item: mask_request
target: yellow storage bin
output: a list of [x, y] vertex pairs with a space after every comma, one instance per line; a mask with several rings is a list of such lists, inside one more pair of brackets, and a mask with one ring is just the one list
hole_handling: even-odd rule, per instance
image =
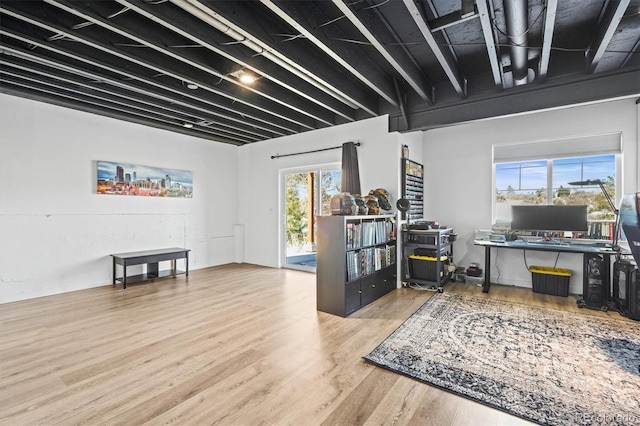
[[567, 269], [539, 266], [530, 266], [529, 270], [532, 274], [532, 286], [534, 292], [539, 293], [568, 297], [569, 289], [569, 284], [572, 271]]
[[[437, 261], [437, 258], [436, 257], [424, 256], [414, 255], [410, 255], [409, 258], [412, 259], [428, 261], [433, 261], [433, 262]], [[448, 259], [449, 258], [445, 255], [443, 255], [440, 257], [440, 261], [444, 261]]]
[[[425, 280], [439, 282], [439, 280], [443, 278], [444, 274], [444, 266], [440, 272], [440, 277], [437, 277], [436, 257], [414, 255], [410, 255], [409, 257], [410, 275], [415, 278]], [[439, 261], [444, 262], [449, 258], [445, 255], [442, 255]]]

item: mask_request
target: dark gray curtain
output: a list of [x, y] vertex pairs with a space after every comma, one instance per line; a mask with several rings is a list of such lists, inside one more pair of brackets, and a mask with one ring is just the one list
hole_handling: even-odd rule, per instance
[[356, 146], [355, 142], [347, 142], [342, 145], [342, 169], [341, 192], [348, 192], [351, 194], [362, 194], [360, 184], [359, 170]]

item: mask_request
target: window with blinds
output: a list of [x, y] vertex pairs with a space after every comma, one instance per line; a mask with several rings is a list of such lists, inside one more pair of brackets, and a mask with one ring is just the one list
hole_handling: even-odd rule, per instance
[[592, 180], [601, 180], [610, 196], [616, 201], [616, 186], [618, 171], [619, 157], [622, 153], [620, 133], [571, 139], [498, 145], [493, 147], [493, 158], [495, 191], [494, 200], [494, 223], [511, 222], [511, 205], [588, 205], [589, 231], [586, 235], [572, 235], [572, 237], [581, 237], [599, 239], [613, 239], [613, 226], [615, 217], [599, 185], [580, 186], [570, 185], [569, 182]]

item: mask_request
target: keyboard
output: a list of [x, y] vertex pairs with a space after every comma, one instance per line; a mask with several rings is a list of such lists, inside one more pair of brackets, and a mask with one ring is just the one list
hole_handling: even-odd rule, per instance
[[524, 243], [528, 246], [550, 247], [571, 247], [571, 244], [570, 244], [566, 242], [552, 241], [524, 241]]
[[615, 253], [612, 243], [598, 242], [593, 242], [589, 243], [577, 241], [563, 241], [553, 240], [549, 241], [539, 240], [516, 240], [514, 241], [497, 242], [489, 241], [480, 241], [474, 242], [478, 245], [501, 247], [510, 247], [520, 249], [525, 249], [529, 248], [539, 250], [560, 251], [564, 251], [580, 253], [592, 252], [601, 253]]
[[513, 247], [526, 248], [526, 247], [537, 248], [547, 248], [551, 249], [556, 248], [562, 249], [577, 250], [581, 252], [607, 252], [611, 250], [612, 245], [608, 243], [594, 243], [588, 244], [577, 242], [571, 242], [553, 240], [549, 241], [539, 240], [528, 241], [524, 240], [509, 241], [505, 244]]

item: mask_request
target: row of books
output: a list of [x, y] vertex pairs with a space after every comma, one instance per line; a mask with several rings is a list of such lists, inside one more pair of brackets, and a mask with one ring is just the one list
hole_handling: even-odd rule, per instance
[[[550, 232], [546, 231], [532, 232], [520, 231], [517, 235], [530, 236], [537, 236], [541, 237], [546, 236], [553, 238], [593, 239], [596, 240], [613, 240], [615, 232], [615, 221], [588, 221], [588, 232]], [[621, 228], [619, 231], [619, 240], [624, 240], [625, 238]], [[476, 239], [483, 239], [479, 238], [476, 233]], [[496, 233], [494, 228], [494, 233]]]
[[366, 248], [355, 251], [347, 252], [347, 281], [351, 281], [365, 275], [371, 274], [388, 266], [395, 264], [396, 260], [396, 249], [395, 245], [385, 245], [383, 246]]
[[346, 225], [346, 245], [347, 249], [353, 249], [385, 243], [389, 241], [394, 233], [394, 228], [395, 224], [393, 222], [384, 220], [386, 221], [376, 221], [348, 222]]
[[616, 224], [612, 221], [607, 221], [603, 222], [588, 222], [588, 230], [586, 235], [582, 236], [582, 238], [598, 239], [602, 239], [613, 240], [615, 233], [614, 228]]

